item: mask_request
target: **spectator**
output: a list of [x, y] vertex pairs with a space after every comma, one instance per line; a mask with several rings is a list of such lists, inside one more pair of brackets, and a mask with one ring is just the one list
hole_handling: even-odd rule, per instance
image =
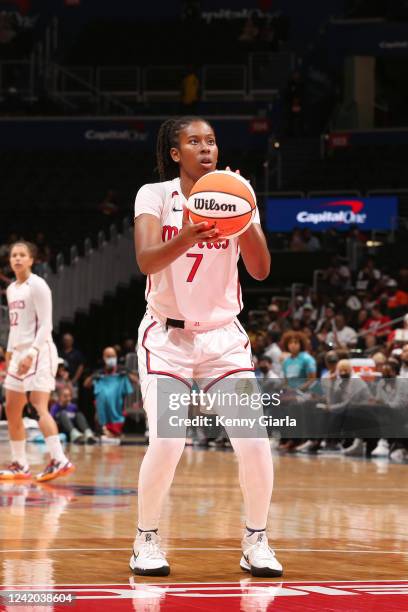
[[274, 331], [268, 333], [268, 339], [271, 343], [265, 348], [264, 355], [272, 360], [272, 369], [276, 376], [281, 377], [283, 373], [282, 370], [282, 351], [278, 344], [280, 337], [280, 332]]
[[255, 370], [255, 374], [257, 378], [261, 384], [263, 389], [267, 391], [267, 383], [272, 379], [276, 380], [278, 377], [274, 372], [272, 368], [272, 359], [268, 356], [264, 354], [259, 358], [257, 369]]
[[58, 400], [59, 392], [65, 388], [69, 388], [73, 397], [74, 391], [73, 386], [69, 377], [69, 373], [67, 367], [67, 363], [62, 358], [58, 358], [58, 363], [55, 381], [55, 385], [56, 383], [54, 394], [53, 392], [52, 397], [55, 402]]
[[131, 381], [132, 377], [124, 368], [118, 368], [118, 360], [116, 350], [112, 347], [106, 347], [103, 352], [104, 367], [86, 378], [84, 384], [84, 388], [93, 388], [96, 402], [96, 410], [98, 421], [102, 428], [103, 435], [109, 438], [118, 438], [121, 434], [125, 418], [123, 412], [125, 397], [134, 391]]
[[359, 272], [357, 276], [357, 281], [356, 286], [357, 290], [362, 291], [372, 291], [376, 287], [378, 283], [381, 278], [381, 274], [380, 270], [376, 269], [374, 259], [370, 257], [368, 258], [364, 267]]
[[402, 378], [408, 378], [408, 344], [405, 344], [402, 349], [401, 356], [400, 355], [401, 363], [401, 367], [399, 373], [399, 377]]
[[299, 71], [295, 71], [289, 80], [285, 96], [288, 121], [288, 135], [298, 137], [303, 134], [304, 126], [303, 124], [304, 120], [304, 85], [303, 80]]
[[181, 90], [181, 98], [182, 110], [183, 114], [192, 114], [196, 112], [197, 106], [199, 99], [199, 89], [200, 85], [198, 77], [194, 69], [191, 65], [187, 71], [187, 72], [182, 81]]
[[321, 374], [321, 379], [334, 379], [336, 376], [337, 365], [339, 361], [338, 354], [333, 350], [326, 352], [325, 359], [325, 367]]
[[316, 363], [314, 358], [309, 354], [307, 340], [304, 333], [290, 331], [285, 333], [282, 340], [283, 351], [289, 352], [289, 356], [285, 358], [282, 365], [283, 373], [288, 382], [289, 386], [296, 388], [305, 388], [309, 385], [306, 381], [311, 380], [316, 378]]
[[50, 412], [57, 424], [60, 431], [66, 434], [70, 442], [81, 444], [94, 444], [98, 441], [90, 428], [83, 413], [79, 411], [77, 405], [72, 402], [72, 392], [70, 386], [64, 388], [60, 389], [58, 396], [58, 401], [51, 406]]
[[408, 342], [408, 314], [405, 314], [403, 321], [403, 327], [391, 331], [387, 338], [387, 343], [389, 349], [394, 345], [400, 345]]
[[375, 335], [377, 341], [380, 342], [385, 339], [392, 332], [391, 327], [386, 324], [392, 322], [389, 316], [383, 314], [381, 309], [379, 305], [374, 305], [371, 312], [371, 316], [364, 324], [361, 330], [369, 332]]
[[84, 370], [84, 358], [82, 354], [78, 349], [74, 348], [74, 337], [69, 333], [64, 333], [62, 340], [63, 347], [61, 352], [61, 356], [67, 364], [70, 380], [75, 389], [78, 385]]
[[268, 323], [267, 330], [269, 332], [278, 332], [279, 334], [280, 328], [279, 320], [280, 316], [280, 310], [278, 304], [270, 304], [267, 309], [269, 321]]
[[319, 239], [316, 235], [312, 234], [311, 230], [309, 228], [305, 228], [303, 231], [303, 239], [305, 246], [306, 250], [310, 252], [314, 252], [320, 250], [321, 248], [320, 240]]
[[329, 332], [327, 336], [327, 343], [337, 348], [345, 348], [354, 347], [357, 343], [357, 335], [354, 329], [350, 327], [345, 325], [345, 318], [343, 314], [338, 314], [335, 318], [332, 327], [332, 331]]
[[388, 310], [391, 316], [398, 316], [398, 312], [408, 307], [408, 293], [404, 291], [399, 290], [397, 283], [394, 279], [389, 279], [386, 284], [386, 302]]
[[238, 40], [243, 43], [250, 44], [254, 43], [257, 38], [259, 33], [259, 29], [255, 22], [252, 12], [248, 17], [244, 24], [243, 28]]
[[114, 189], [109, 189], [101, 203], [98, 206], [98, 210], [104, 215], [108, 217], [115, 216], [119, 211], [119, 207], [117, 203], [117, 195]]
[[306, 250], [306, 245], [303, 239], [302, 231], [299, 229], [295, 229], [292, 234], [289, 247], [292, 252], [302, 252]]
[[[341, 359], [337, 365], [336, 372], [337, 376], [336, 381], [333, 387], [328, 387], [329, 392], [327, 398], [327, 407], [331, 415], [331, 420], [329, 428], [331, 435], [337, 435], [341, 432], [347, 413], [360, 404], [368, 403], [371, 396], [367, 385], [361, 378], [352, 376], [352, 366], [350, 360], [346, 359]], [[364, 450], [363, 440], [359, 437], [355, 437], [351, 445], [343, 450], [343, 453], [348, 456], [357, 456], [362, 454]]]

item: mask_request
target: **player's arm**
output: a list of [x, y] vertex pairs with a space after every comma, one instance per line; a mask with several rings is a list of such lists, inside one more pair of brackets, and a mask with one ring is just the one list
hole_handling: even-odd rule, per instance
[[183, 216], [183, 228], [178, 234], [166, 242], [162, 242], [162, 230], [159, 219], [152, 214], [147, 213], [143, 213], [136, 217], [135, 222], [134, 235], [136, 258], [140, 271], [144, 274], [151, 274], [159, 272], [175, 261], [179, 257], [185, 253], [195, 244], [199, 242], [204, 242], [217, 239], [219, 234], [217, 230], [212, 228], [208, 229], [208, 223], [204, 222], [193, 224], [188, 221], [188, 211], [185, 210]]
[[8, 351], [6, 351], [5, 356], [5, 369], [7, 373], [9, 365], [9, 364], [11, 360], [12, 356], [12, 352]]
[[19, 362], [18, 369], [19, 375], [26, 374], [30, 368], [34, 359], [38, 354], [40, 350], [52, 333], [52, 302], [51, 291], [45, 282], [32, 283], [31, 290], [31, 294], [33, 301], [38, 322], [38, 328], [33, 343], [25, 357]]
[[260, 281], [264, 280], [268, 277], [270, 272], [271, 258], [265, 236], [259, 223], [252, 223], [250, 227], [239, 237], [239, 248], [246, 268], [249, 274], [255, 279]]

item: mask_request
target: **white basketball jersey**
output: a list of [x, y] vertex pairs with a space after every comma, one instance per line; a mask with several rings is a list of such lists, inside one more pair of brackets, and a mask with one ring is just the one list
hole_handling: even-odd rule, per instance
[[[212, 243], [198, 243], [160, 272], [148, 275], [146, 286], [146, 299], [149, 305], [164, 317], [199, 322], [223, 322], [235, 316], [242, 310], [242, 295], [238, 277], [237, 264], [240, 255], [237, 237], [229, 240], [225, 239]], [[170, 181], [143, 185], [138, 192], [135, 201], [135, 218], [144, 213], [152, 214], [159, 219], [162, 227], [162, 241], [169, 241], [182, 229], [183, 207], [187, 203], [180, 186], [180, 178]], [[259, 223], [259, 215], [258, 210], [253, 221]]]
[[39, 350], [45, 342], [52, 341], [52, 301], [50, 288], [42, 278], [32, 273], [25, 282], [20, 284], [13, 282], [7, 289], [7, 297], [9, 312], [10, 328], [7, 351], [12, 352], [23, 348], [32, 347]]

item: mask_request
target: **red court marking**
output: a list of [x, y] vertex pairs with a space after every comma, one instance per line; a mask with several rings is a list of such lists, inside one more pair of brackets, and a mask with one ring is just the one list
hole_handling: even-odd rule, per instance
[[[338, 581], [316, 582], [289, 582], [267, 581], [245, 578], [238, 582], [202, 583], [139, 583], [137, 577], [130, 579], [130, 584], [96, 585], [56, 585], [52, 587], [31, 586], [2, 586], [2, 590], [49, 590], [60, 593], [70, 593], [76, 597], [72, 605], [53, 605], [53, 611], [94, 612], [108, 610], [114, 612], [118, 611], [157, 612], [167, 611], [178, 612], [182, 610], [229, 612], [264, 612], [271, 611], [300, 612], [329, 610], [333, 612], [386, 610], [390, 612], [404, 611], [408, 609], [408, 581], [376, 581], [344, 582]], [[1, 610], [7, 609], [2, 605]]]

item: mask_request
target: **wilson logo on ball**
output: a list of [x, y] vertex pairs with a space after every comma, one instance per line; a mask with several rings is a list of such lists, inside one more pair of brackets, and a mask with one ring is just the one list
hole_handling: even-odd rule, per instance
[[236, 212], [237, 208], [235, 204], [227, 204], [225, 203], [219, 204], [213, 199], [194, 198], [194, 208], [197, 210], [208, 210], [219, 211], [232, 212]]

